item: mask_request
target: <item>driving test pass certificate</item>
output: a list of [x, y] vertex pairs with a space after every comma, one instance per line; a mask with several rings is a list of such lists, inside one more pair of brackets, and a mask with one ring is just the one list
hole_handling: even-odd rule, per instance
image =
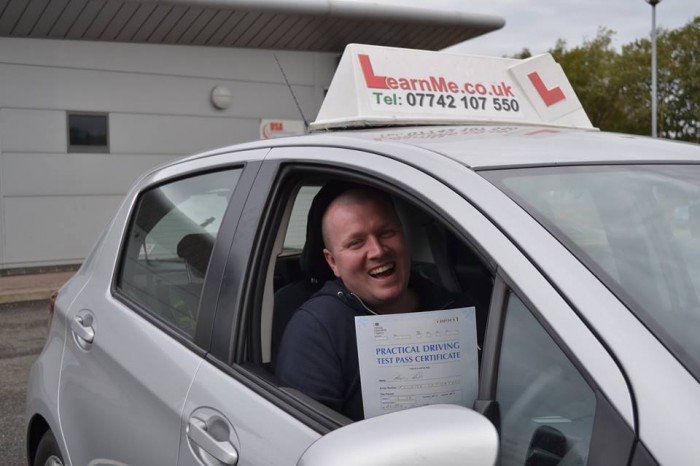
[[431, 404], [446, 403], [471, 407], [477, 395], [478, 381], [478, 364], [475, 310], [471, 307], [455, 309], [401, 314], [363, 316], [355, 317], [357, 343], [365, 418], [409, 408]]

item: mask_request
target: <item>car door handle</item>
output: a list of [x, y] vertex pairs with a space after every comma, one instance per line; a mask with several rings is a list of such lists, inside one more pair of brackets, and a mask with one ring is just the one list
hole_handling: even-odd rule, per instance
[[89, 344], [93, 343], [95, 334], [94, 328], [81, 316], [75, 316], [71, 323], [71, 328], [74, 334], [82, 341]]
[[190, 440], [200, 448], [225, 465], [236, 466], [238, 459], [238, 453], [234, 446], [227, 440], [217, 440], [207, 429], [207, 423], [201, 419], [195, 418], [190, 418], [187, 429], [187, 435]]

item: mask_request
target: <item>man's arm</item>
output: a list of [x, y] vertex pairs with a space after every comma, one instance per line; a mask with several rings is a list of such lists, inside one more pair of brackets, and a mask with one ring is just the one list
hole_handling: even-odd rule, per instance
[[342, 364], [334, 341], [330, 336], [328, 330], [319, 319], [310, 312], [302, 307], [293, 316], [286, 328], [281, 342], [276, 369], [276, 376], [284, 383], [293, 388], [297, 389], [337, 411], [341, 411], [344, 403], [345, 387], [342, 369]]

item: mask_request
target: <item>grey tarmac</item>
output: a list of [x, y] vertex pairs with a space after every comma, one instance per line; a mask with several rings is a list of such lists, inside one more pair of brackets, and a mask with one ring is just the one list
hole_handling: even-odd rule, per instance
[[26, 465], [25, 435], [24, 428], [24, 415], [27, 380], [30, 367], [42, 350], [47, 335], [48, 313], [48, 304], [45, 300], [0, 305], [0, 463], [9, 466]]

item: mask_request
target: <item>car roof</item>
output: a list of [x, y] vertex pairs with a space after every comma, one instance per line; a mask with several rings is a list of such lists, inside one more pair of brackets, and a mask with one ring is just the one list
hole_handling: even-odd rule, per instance
[[601, 132], [594, 130], [562, 129], [543, 126], [516, 125], [508, 126], [491, 126], [456, 125], [452, 126], [424, 126], [396, 127], [319, 132], [308, 135], [260, 141], [220, 149], [195, 156], [197, 158], [233, 151], [263, 148], [298, 146], [329, 146], [359, 149], [400, 156], [401, 145], [415, 146], [430, 152], [426, 156], [447, 157], [475, 170], [493, 168], [564, 165], [599, 164], [670, 163], [700, 162], [700, 145], [618, 133]]
[[356, 132], [353, 137], [366, 137], [381, 141], [391, 141], [414, 145], [443, 155], [474, 169], [499, 168], [514, 166], [609, 163], [664, 162], [675, 162], [700, 161], [700, 145], [667, 141], [642, 136], [586, 130], [525, 126], [447, 126], [443, 127], [420, 127], [362, 131]]

